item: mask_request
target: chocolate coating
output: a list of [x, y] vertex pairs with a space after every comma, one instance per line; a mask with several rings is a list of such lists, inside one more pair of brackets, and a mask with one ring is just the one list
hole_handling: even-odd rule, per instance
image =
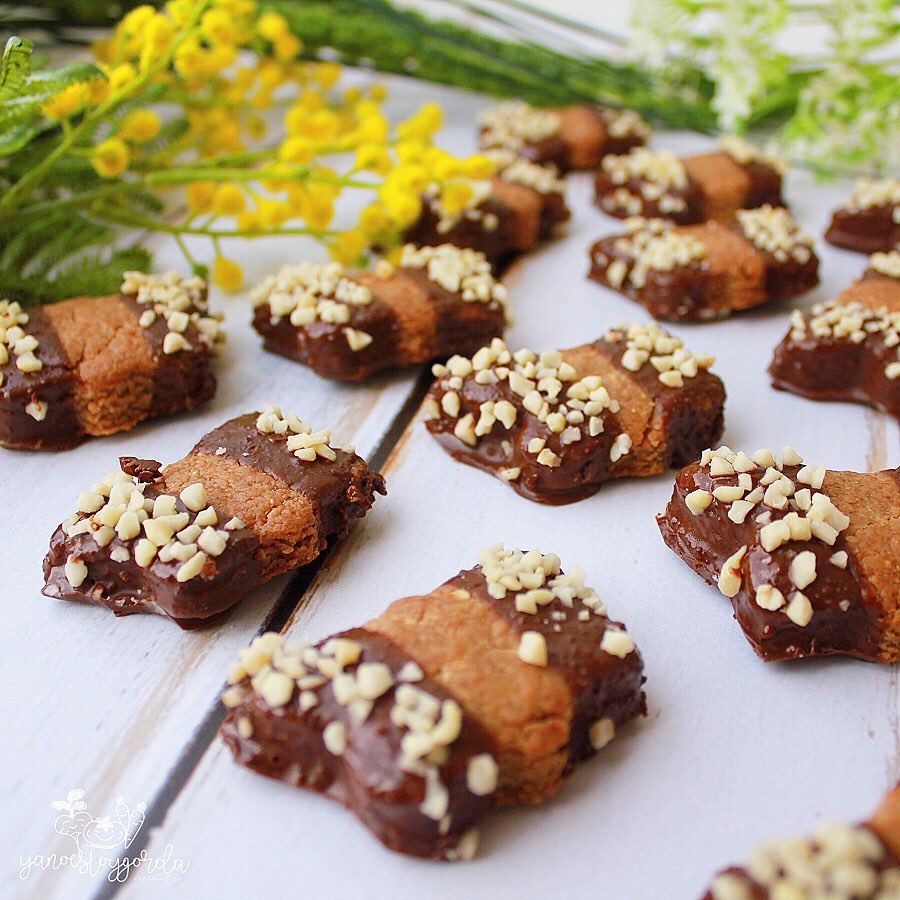
[[[716, 584], [725, 561], [742, 546], [749, 547], [742, 563], [742, 589], [731, 599], [735, 617], [755, 651], [766, 661], [816, 655], [843, 654], [871, 660], [879, 660], [880, 622], [883, 611], [873, 587], [860, 573], [853, 549], [841, 533], [832, 547], [818, 540], [803, 541], [793, 540], [771, 552], [764, 551], [759, 538], [760, 525], [755, 518], [758, 512], [751, 512], [740, 525], [728, 518], [728, 507], [714, 502], [700, 515], [693, 515], [685, 501], [686, 495], [697, 489], [712, 492], [715, 488], [736, 483], [735, 476], [711, 477], [709, 469], [694, 463], [678, 472], [672, 497], [664, 513], [656, 517], [664, 542], [709, 584]], [[789, 578], [789, 565], [800, 551], [811, 551], [815, 556], [817, 578], [803, 590], [813, 607], [813, 619], [805, 626], [796, 625], [782, 610], [766, 610], [755, 601], [757, 587], [770, 583], [787, 597], [794, 589]], [[838, 551], [847, 551], [849, 562], [844, 570], [828, 562], [830, 557]], [[794, 480], [799, 466], [784, 466], [783, 472]], [[769, 508], [773, 522], [786, 514]], [[900, 470], [894, 470], [890, 476], [900, 485]]]
[[[331, 797], [352, 811], [387, 848], [423, 858], [445, 859], [462, 837], [494, 805], [490, 795], [476, 796], [467, 787], [467, 767], [472, 756], [493, 751], [489, 735], [473, 717], [464, 713], [461, 734], [447, 749], [446, 760], [439, 765], [440, 777], [449, 792], [449, 828], [442, 834], [440, 824], [418, 809], [425, 797], [425, 778], [403, 768], [401, 746], [404, 731], [392, 722], [390, 714], [397, 685], [378, 697], [364, 723], [352, 722], [347, 707], [336, 701], [331, 682], [318, 689], [319, 702], [305, 713], [300, 710], [298, 689], [287, 705], [274, 710], [252, 691], [246, 691], [242, 703], [228, 711], [220, 733], [237, 761], [260, 774]], [[361, 629], [353, 629], [335, 636], [361, 644], [360, 663], [383, 662], [396, 674], [409, 659], [386, 637]], [[346, 727], [346, 750], [339, 756], [325, 748], [322, 734], [327, 724], [338, 721]], [[414, 685], [442, 701], [455, 698], [439, 683], [426, 677]], [[252, 724], [252, 736], [243, 738], [237, 725], [244, 718]]]
[[885, 374], [885, 367], [896, 358], [896, 347], [888, 347], [883, 336], [879, 334], [869, 334], [862, 343], [857, 344], [847, 339], [830, 336], [816, 336], [808, 330], [802, 338], [792, 337], [790, 330], [776, 348], [768, 370], [774, 387], [814, 400], [850, 401], [864, 404], [880, 410], [896, 418], [900, 418], [900, 379], [889, 380]]
[[[28, 309], [29, 320], [26, 331], [39, 341], [38, 355], [42, 363], [42, 369], [34, 373], [22, 373], [11, 358], [8, 365], [0, 367], [4, 376], [0, 388], [0, 445], [12, 449], [31, 449], [64, 450], [78, 445], [85, 438], [77, 417], [73, 399], [75, 378], [71, 363], [65, 354], [52, 325], [40, 307]], [[46, 417], [38, 422], [24, 410], [27, 405], [36, 401], [47, 403]]]
[[835, 246], [861, 253], [888, 252], [900, 243], [900, 223], [894, 220], [895, 205], [883, 205], [860, 209], [840, 208], [834, 211], [831, 222], [825, 233], [825, 240]]

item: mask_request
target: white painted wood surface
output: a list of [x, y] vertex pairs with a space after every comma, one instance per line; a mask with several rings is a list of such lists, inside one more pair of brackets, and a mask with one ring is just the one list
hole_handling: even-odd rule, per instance
[[[170, 851], [190, 866], [178, 881], [138, 872], [124, 892], [135, 897], [365, 896], [378, 897], [599, 896], [613, 898], [694, 897], [716, 869], [740, 857], [769, 832], [808, 829], [821, 813], [859, 818], [900, 773], [898, 668], [838, 659], [769, 666], [756, 659], [731, 617], [729, 604], [662, 545], [654, 520], [671, 492], [672, 475], [607, 484], [595, 498], [553, 509], [525, 502], [499, 481], [451, 461], [428, 436], [418, 415], [399, 440], [385, 468], [389, 494], [335, 551], [298, 605], [289, 630], [316, 638], [365, 621], [401, 595], [426, 592], [474, 560], [479, 549], [495, 541], [560, 553], [564, 565], [583, 567], [615, 616], [626, 622], [646, 660], [650, 714], [577, 772], [557, 798], [539, 808], [498, 813], [485, 823], [482, 855], [471, 864], [445, 865], [410, 860], [385, 851], [347, 812], [328, 801], [254, 775], [236, 766], [208, 725], [228, 664], [263, 624], [285, 580], [253, 595], [221, 628], [189, 635], [155, 616], [117, 620], [105, 611], [41, 598], [40, 562], [54, 526], [70, 511], [79, 487], [107, 471], [123, 453], [177, 459], [211, 426], [270, 400], [295, 409], [313, 423], [331, 423], [338, 440], [354, 441], [364, 455], [376, 447], [414, 386], [414, 374], [355, 388], [330, 385], [302, 368], [263, 353], [250, 327], [246, 297], [214, 298], [227, 312], [230, 338], [216, 400], [199, 414], [148, 424], [129, 434], [92, 442], [63, 456], [0, 452], [0, 497], [6, 540], [0, 563], [6, 614], [0, 662], [5, 691], [0, 777], [6, 803], [0, 826], [0, 891], [4, 896], [89, 897], [111, 890], [104, 880], [65, 867], [20, 878], [20, 858], [72, 851], [53, 829], [53, 802], [82, 787], [93, 816], [112, 811], [116, 796], [147, 804], [162, 820], [146, 851], [153, 858]], [[725, 441], [735, 448], [791, 444], [811, 461], [860, 470], [900, 464], [897, 424], [849, 404], [818, 405], [770, 389], [764, 369], [787, 323], [787, 307], [743, 315], [728, 322], [672, 328], [695, 349], [712, 352], [728, 391]], [[585, 280], [587, 244], [622, 225], [591, 208], [588, 175], [569, 179], [574, 218], [566, 237], [519, 263], [509, 277], [516, 322], [507, 337], [511, 346], [560, 347], [582, 343], [627, 318], [646, 319], [640, 307]], [[394, 104], [408, 108], [436, 94], [449, 111], [442, 143], [461, 152], [473, 147], [473, 98], [397, 82]], [[820, 186], [795, 173], [787, 191], [798, 218], [817, 236], [847, 185]], [[803, 304], [833, 295], [860, 273], [865, 259], [819, 243], [823, 284]], [[304, 250], [287, 240], [229, 246], [253, 280]], [[693, 136], [657, 134], [653, 143], [681, 152], [706, 146]], [[176, 262], [166, 249], [158, 265]]]

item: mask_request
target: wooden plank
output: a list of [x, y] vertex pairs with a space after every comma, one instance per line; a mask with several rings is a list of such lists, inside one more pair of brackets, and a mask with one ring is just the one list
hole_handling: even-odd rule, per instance
[[[385, 852], [349, 814], [331, 802], [262, 778], [236, 766], [219, 739], [214, 740], [147, 849], [156, 858], [168, 847], [191, 864], [176, 890], [185, 895], [286, 894], [299, 886], [307, 896], [430, 897], [556, 896], [659, 897], [697, 896], [711, 874], [774, 832], [807, 831], [821, 813], [859, 819], [900, 773], [897, 668], [842, 659], [766, 665], [756, 658], [733, 621], [728, 603], [663, 546], [654, 521], [671, 493], [672, 475], [606, 485], [597, 496], [572, 506], [549, 509], [521, 499], [500, 482], [451, 461], [427, 435], [419, 416], [399, 441], [386, 468], [390, 496], [340, 548], [307, 593], [286, 630], [315, 638], [366, 621], [397, 597], [427, 591], [475, 560], [478, 549], [495, 542], [559, 552], [565, 565], [583, 567], [614, 615], [626, 622], [646, 660], [650, 714], [594, 761], [580, 768], [558, 797], [538, 808], [509, 811], [494, 816], [483, 831], [483, 852], [472, 864], [439, 866]], [[810, 460], [856, 469], [900, 464], [897, 424], [849, 404], [821, 405], [771, 390], [763, 369], [786, 327], [786, 309], [769, 309], [720, 323], [673, 328], [696, 349], [715, 353], [728, 390], [725, 441], [735, 448], [791, 444]], [[576, 176], [569, 191], [577, 212], [567, 238], [518, 264], [511, 281], [516, 321], [508, 343], [539, 348], [577, 344], [628, 318], [645, 319], [638, 307], [585, 281], [586, 247], [593, 238], [621, 227], [589, 207], [589, 178]], [[822, 188], [801, 174], [792, 176], [789, 192], [803, 224], [818, 234], [847, 185]], [[859, 274], [864, 259], [820, 244], [824, 283], [803, 305], [834, 294]], [[170, 896], [174, 886], [136, 876], [124, 893], [144, 898]], [[656, 143], [678, 150], [701, 149], [695, 139], [662, 134]]]

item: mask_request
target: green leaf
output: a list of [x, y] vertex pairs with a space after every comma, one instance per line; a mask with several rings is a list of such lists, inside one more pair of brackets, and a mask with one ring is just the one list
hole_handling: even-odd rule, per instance
[[101, 74], [95, 65], [85, 60], [77, 60], [56, 68], [31, 72], [33, 46], [30, 41], [14, 36], [7, 41], [0, 63], [0, 156], [7, 156], [20, 150], [44, 130], [46, 125], [40, 106], [48, 99], [71, 84], [97, 77]]
[[83, 255], [49, 277], [44, 274], [24, 275], [16, 271], [0, 267], [0, 297], [17, 300], [26, 305], [33, 305], [61, 300], [75, 296], [95, 296], [114, 293], [120, 288], [124, 270], [148, 270], [151, 263], [151, 254], [139, 245], [115, 250], [110, 253], [100, 251]]

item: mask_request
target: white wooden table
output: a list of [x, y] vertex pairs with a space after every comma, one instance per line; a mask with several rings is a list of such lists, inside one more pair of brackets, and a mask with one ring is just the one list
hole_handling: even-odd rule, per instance
[[[0, 840], [0, 896], [80, 898], [122, 893], [135, 897], [506, 897], [695, 898], [713, 873], [771, 833], [809, 829], [822, 813], [859, 819], [900, 775], [898, 668], [840, 659], [766, 665], [756, 658], [732, 619], [729, 603], [663, 546], [654, 519], [670, 495], [673, 474], [606, 485], [594, 498], [559, 509], [532, 504], [483, 474], [453, 462], [429, 439], [417, 410], [417, 371], [355, 387], [330, 384], [297, 365], [264, 353], [249, 325], [249, 300], [213, 292], [213, 304], [226, 311], [230, 342], [220, 367], [220, 393], [199, 413], [147, 424], [126, 435], [93, 441], [63, 455], [0, 452], [2, 628], [0, 663], [3, 690]], [[349, 813], [327, 800], [260, 777], [235, 765], [215, 733], [222, 714], [217, 699], [230, 660], [262, 629], [280, 627], [316, 638], [363, 622], [400, 596], [426, 592], [474, 561], [480, 548], [501, 540], [509, 546], [537, 547], [585, 569], [614, 616], [626, 622], [645, 658], [650, 714], [577, 772], [558, 796], [541, 807], [496, 813], [483, 828], [482, 852], [472, 864], [446, 865], [407, 859], [384, 850]], [[78, 491], [128, 454], [174, 460], [215, 424], [268, 402], [295, 409], [312, 424], [330, 424], [338, 441], [351, 441], [386, 474], [389, 493], [328, 557], [314, 578], [280, 579], [243, 602], [224, 625], [187, 634], [166, 620], [142, 615], [117, 620], [106, 611], [42, 598], [41, 561], [54, 526], [71, 511]], [[714, 353], [728, 392], [725, 441], [734, 448], [792, 445], [808, 459], [834, 468], [871, 469], [900, 464], [898, 426], [886, 417], [849, 404], [816, 404], [770, 389], [764, 369], [787, 324], [787, 307], [750, 313], [722, 323], [672, 328], [693, 348]], [[584, 279], [590, 240], [622, 227], [590, 206], [590, 177], [575, 175], [568, 193], [574, 216], [567, 236], [520, 262], [508, 278], [516, 321], [507, 338], [512, 346], [564, 347], [590, 340], [626, 318], [646, 319], [638, 306]], [[81, 788], [91, 816], [113, 815], [117, 797], [147, 806], [145, 823], [129, 850], [157, 861], [157, 872], [136, 870], [124, 889], [65, 863], [72, 839], [55, 831], [52, 803]], [[435, 96], [448, 110], [443, 145], [461, 152], [472, 150], [478, 98], [397, 81], [390, 104], [397, 113]], [[817, 236], [848, 185], [817, 185], [803, 172], [790, 175], [787, 195], [802, 223]], [[283, 262], [300, 259], [310, 247], [287, 239], [226, 246], [254, 282]], [[818, 241], [823, 283], [803, 304], [832, 296], [859, 274], [865, 260]], [[709, 146], [694, 135], [655, 134], [654, 145], [682, 152]], [[158, 268], [180, 265], [172, 244], [159, 241]]]

